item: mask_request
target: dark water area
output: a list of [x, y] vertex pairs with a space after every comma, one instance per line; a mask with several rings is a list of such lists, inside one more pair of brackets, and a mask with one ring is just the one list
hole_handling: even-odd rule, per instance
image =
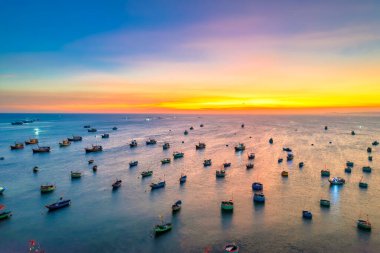
[[[375, 140], [380, 140], [380, 115], [276, 116], [162, 115], [42, 114], [0, 114], [0, 157], [5, 157], [0, 162], [0, 185], [6, 188], [0, 200], [14, 214], [10, 219], [0, 221], [0, 252], [27, 252], [29, 239], [37, 240], [47, 252], [204, 252], [205, 247], [214, 252], [223, 252], [223, 246], [228, 242], [236, 242], [240, 247], [240, 252], [380, 252], [380, 195], [379, 146], [372, 146], [373, 162], [368, 161], [367, 147]], [[41, 146], [50, 146], [52, 150], [47, 154], [32, 154], [32, 144], [21, 150], [9, 150], [15, 141], [21, 142], [34, 137], [38, 138]], [[264, 184], [265, 204], [259, 206], [253, 202], [253, 192], [251, 186], [256, 180]], [[160, 222], [160, 214], [166, 222], [173, 222], [173, 230], [156, 238], [152, 234], [153, 226]], [[331, 176], [345, 177], [346, 185], [331, 188], [327, 178], [321, 178], [320, 170], [325, 168], [331, 170]], [[61, 196], [72, 200], [71, 206], [54, 212], [47, 212], [45, 205], [55, 202]], [[366, 218], [367, 214], [373, 226], [372, 232], [359, 231], [355, 225], [358, 218]], [[68, 147], [60, 148], [58, 142], [73, 135], [83, 135], [83, 142], [74, 142]], [[233, 213], [221, 213], [220, 202], [233, 198], [235, 207]], [[170, 164], [161, 165], [161, 158], [170, 157], [175, 150], [184, 152], [184, 158], [173, 160]], [[226, 161], [232, 163], [225, 178], [216, 178], [215, 172]], [[39, 186], [45, 183], [54, 183], [58, 189], [49, 194], [40, 194]], [[103, 152], [86, 155], [84, 148], [94, 144], [103, 145]], [[150, 191], [150, 182], [156, 182], [161, 178], [166, 180], [166, 188]], [[251, 151], [255, 153], [254, 169], [246, 170], [247, 156]], [[10, 125], [12, 121], [39, 118], [36, 122], [19, 126]], [[282, 151], [284, 146], [293, 148], [294, 158], [292, 162], [286, 162], [286, 152]], [[183, 202], [181, 211], [173, 215], [170, 206], [179, 199]], [[351, 175], [344, 172], [346, 160], [355, 162]], [[322, 197], [331, 201], [331, 208], [320, 208], [319, 201]], [[313, 220], [302, 220], [302, 210], [310, 210], [313, 214]], [[71, 180], [70, 171], [80, 171], [84, 174], [81, 179]], [[237, 153], [233, 147], [240, 142], [245, 143], [247, 150]], [[111, 185], [117, 178], [122, 180], [122, 186], [114, 192]], [[98, 169], [95, 174], [87, 163], [88, 159], [94, 159]], [[145, 170], [153, 170], [153, 176], [141, 179], [140, 173]], [[83, 125], [91, 125], [99, 130], [95, 133], [88, 133]], [[208, 146], [203, 150], [196, 150], [194, 145], [203, 141]], [[156, 145], [146, 146], [145, 142], [149, 137], [158, 140]], [[179, 179], [181, 173], [187, 174], [187, 182], [180, 186]], [[357, 185], [361, 179], [369, 184], [368, 189], [362, 189]], [[135, 138], [139, 145], [131, 150], [128, 142]], [[372, 166], [372, 173], [362, 173], [362, 166]], [[212, 166], [203, 167], [203, 159], [212, 159]], [[130, 169], [128, 163], [133, 160], [139, 160], [139, 165]], [[166, 151], [162, 149], [163, 142], [169, 142], [172, 147]], [[281, 170], [289, 171], [289, 178], [281, 177]], [[101, 133], [110, 133], [109, 139], [101, 139]], [[41, 170], [35, 174], [31, 169], [37, 165]], [[297, 164], [302, 161], [306, 164], [301, 170]], [[275, 142], [271, 146], [267, 141], [272, 137]], [[285, 160], [280, 164], [276, 161], [281, 157]], [[189, 135], [182, 134], [187, 128]], [[114, 126], [118, 127], [117, 131], [111, 130]], [[357, 133], [351, 136], [352, 129]]]

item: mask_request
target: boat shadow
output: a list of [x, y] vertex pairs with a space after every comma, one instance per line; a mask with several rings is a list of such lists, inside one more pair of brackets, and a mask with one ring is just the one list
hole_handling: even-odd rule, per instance
[[223, 229], [227, 229], [231, 228], [232, 224], [233, 216], [233, 210], [229, 211], [223, 210], [221, 210], [221, 225]]

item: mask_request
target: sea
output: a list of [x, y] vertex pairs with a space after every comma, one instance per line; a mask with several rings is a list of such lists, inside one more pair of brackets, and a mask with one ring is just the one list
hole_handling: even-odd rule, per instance
[[[6, 188], [0, 199], [0, 204], [14, 213], [10, 219], [0, 221], [0, 252], [28, 252], [28, 242], [33, 239], [47, 252], [84, 252], [223, 252], [226, 243], [236, 243], [243, 252], [380, 252], [380, 146], [372, 146], [372, 142], [380, 139], [380, 114], [275, 115], [188, 115], [126, 114], [0, 114], [0, 158], [0, 185]], [[23, 150], [10, 150], [10, 145], [38, 137], [40, 146], [51, 146], [51, 153], [33, 154], [32, 149], [37, 145], [27, 145]], [[262, 182], [266, 199], [265, 205], [253, 203], [252, 182]], [[347, 182], [341, 186], [330, 186], [328, 179], [321, 177], [321, 169], [329, 169], [332, 177], [343, 177]], [[56, 202], [61, 197], [71, 200], [71, 206], [49, 213], [45, 205]], [[172, 222], [172, 230], [160, 236], [154, 236], [153, 227], [162, 222]], [[59, 142], [73, 135], [81, 135], [84, 141], [72, 143], [69, 147], [60, 147]], [[372, 225], [372, 232], [359, 230], [356, 223], [358, 219], [369, 219]], [[223, 200], [234, 200], [234, 211], [229, 213], [220, 211]], [[56, 190], [49, 194], [40, 194], [40, 186], [47, 183], [56, 184]], [[231, 162], [231, 167], [226, 168], [226, 178], [216, 178], [215, 172], [226, 162]], [[102, 144], [103, 152], [86, 154], [84, 148]], [[165, 179], [166, 187], [152, 191], [149, 184]], [[294, 160], [287, 162], [283, 146], [293, 149]], [[36, 122], [21, 125], [11, 125], [12, 121], [36, 118]], [[255, 152], [254, 168], [247, 171], [248, 155]], [[182, 201], [182, 209], [173, 215], [171, 207], [178, 200]], [[81, 179], [71, 180], [70, 171], [81, 171], [83, 175]], [[332, 201], [330, 208], [320, 208], [320, 198]], [[353, 161], [355, 164], [350, 174], [345, 173], [346, 161]], [[302, 219], [302, 210], [312, 211], [312, 220]], [[242, 152], [235, 152], [234, 146], [243, 142], [247, 149]], [[140, 172], [152, 169], [153, 177], [141, 178]], [[173, 160], [172, 156], [175, 151], [184, 152], [184, 158]], [[111, 190], [116, 179], [123, 180], [119, 190]], [[95, 174], [88, 162], [91, 158], [99, 168]], [[187, 175], [187, 182], [181, 185], [178, 180], [182, 173]], [[145, 145], [147, 138], [157, 139], [157, 145]], [[205, 150], [195, 150], [195, 144], [205, 142]], [[367, 147], [372, 147], [373, 162], [368, 160]], [[84, 124], [96, 128], [98, 132], [88, 133]], [[362, 173], [362, 166], [370, 166], [373, 173]], [[361, 180], [368, 183], [368, 189], [361, 189], [358, 185]], [[162, 158], [172, 158], [171, 164], [161, 165]], [[212, 159], [212, 166], [203, 166], [204, 159]], [[138, 160], [138, 166], [130, 168], [128, 163], [133, 160]], [[137, 148], [130, 148], [129, 143], [135, 139], [138, 143]], [[162, 148], [163, 142], [169, 142], [171, 146], [167, 151]], [[282, 170], [289, 171], [288, 179], [281, 176]], [[101, 139], [102, 133], [110, 133], [109, 139]], [[39, 166], [39, 173], [33, 173], [33, 166]], [[278, 163], [278, 158], [284, 158], [284, 163]], [[304, 162], [304, 167], [299, 168], [299, 162]], [[275, 143], [268, 143], [271, 137]]]

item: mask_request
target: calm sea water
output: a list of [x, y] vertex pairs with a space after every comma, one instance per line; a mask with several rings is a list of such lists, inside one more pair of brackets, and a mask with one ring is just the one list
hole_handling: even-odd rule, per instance
[[[8, 188], [0, 198], [0, 203], [13, 211], [13, 218], [0, 222], [0, 252], [26, 252], [28, 240], [35, 239], [49, 252], [203, 252], [207, 246], [214, 252], [221, 252], [225, 242], [237, 242], [241, 247], [241, 252], [380, 252], [380, 193], [379, 148], [373, 147], [373, 162], [368, 162], [366, 149], [375, 140], [380, 138], [380, 116], [225, 116], [123, 115], [86, 115], [50, 114], [40, 115], [0, 114], [0, 155], [6, 158], [0, 162], [0, 185]], [[52, 146], [51, 154], [32, 154], [32, 146], [26, 146], [24, 150], [11, 151], [9, 146], [16, 141], [24, 141], [32, 137], [38, 137], [41, 145]], [[164, 215], [164, 220], [173, 222], [173, 231], [156, 238], [152, 236], [152, 227], [159, 222], [158, 215]], [[255, 181], [263, 182], [266, 199], [265, 205], [255, 205], [252, 200], [253, 195], [251, 184]], [[332, 176], [343, 176], [347, 183], [342, 187], [330, 187], [326, 178], [321, 178], [320, 170], [326, 167], [331, 170]], [[72, 199], [72, 206], [49, 214], [44, 205], [54, 202], [61, 196]], [[360, 231], [356, 228], [356, 220], [361, 216], [365, 218], [367, 214], [374, 228], [371, 233]], [[58, 142], [74, 134], [83, 136], [84, 140], [65, 148], [59, 148]], [[278, 164], [276, 159], [287, 156], [282, 150], [283, 145], [292, 147], [295, 157], [294, 162]], [[220, 202], [231, 198], [235, 201], [235, 211], [231, 214], [221, 213]], [[215, 172], [225, 160], [232, 163], [225, 179], [216, 179]], [[173, 151], [184, 151], [185, 157], [163, 166], [159, 163], [162, 158], [171, 157]], [[57, 190], [50, 194], [40, 195], [39, 186], [47, 182], [56, 184]], [[149, 183], [165, 177], [167, 183], [166, 188], [150, 192]], [[21, 126], [12, 126], [9, 122], [26, 118], [40, 118], [38, 122]], [[84, 147], [100, 143], [105, 150], [97, 154], [85, 154]], [[248, 152], [256, 152], [255, 169], [245, 170]], [[183, 200], [182, 210], [174, 216], [171, 212], [171, 205], [178, 199]], [[304, 208], [313, 211], [313, 221], [303, 221], [301, 213]], [[81, 170], [85, 175], [79, 180], [71, 181], [70, 170]], [[247, 151], [235, 154], [233, 146], [239, 142], [246, 143]], [[351, 174], [344, 174], [346, 160], [354, 160], [355, 166]], [[323, 209], [318, 205], [321, 198], [331, 199], [331, 209]], [[111, 185], [117, 177], [123, 180], [122, 187], [113, 192]], [[98, 166], [98, 173], [94, 174], [87, 162], [93, 158]], [[195, 151], [195, 144], [200, 141], [207, 143], [207, 148], [202, 151]], [[144, 170], [154, 170], [153, 177], [141, 179], [140, 174]], [[157, 139], [158, 145], [146, 147], [145, 140], [149, 137]], [[358, 184], [362, 176], [369, 185], [367, 190], [359, 189]], [[83, 127], [86, 123], [98, 129], [98, 133], [88, 133]], [[189, 175], [186, 184], [180, 186], [178, 180], [181, 173]], [[369, 163], [373, 170], [371, 174], [363, 174], [361, 168]], [[138, 148], [130, 149], [128, 143], [135, 138], [139, 144]], [[213, 165], [207, 168], [203, 167], [203, 159], [212, 159]], [[128, 163], [132, 160], [139, 160], [139, 166], [130, 169]], [[280, 174], [283, 169], [289, 170], [289, 178], [283, 179]], [[166, 141], [170, 142], [171, 149], [164, 151], [161, 144]], [[100, 134], [106, 132], [110, 133], [110, 139], [101, 139]], [[41, 170], [37, 175], [32, 172], [33, 166], [39, 166]], [[195, 128], [186, 136], [182, 133], [191, 126]], [[302, 161], [306, 163], [303, 169], [299, 169], [297, 164]], [[275, 140], [273, 146], [268, 143], [270, 136]], [[356, 130], [357, 136], [350, 136], [350, 130]], [[324, 125], [329, 125], [329, 131], [324, 131]], [[110, 130], [117, 125], [118, 131]], [[245, 128], [239, 126], [244, 122]]]

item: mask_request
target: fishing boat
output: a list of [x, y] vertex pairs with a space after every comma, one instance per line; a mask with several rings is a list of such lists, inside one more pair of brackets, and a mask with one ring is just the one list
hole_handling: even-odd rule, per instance
[[273, 138], [270, 138], [269, 140], [269, 144], [273, 144]]
[[250, 169], [254, 168], [254, 164], [252, 163], [247, 163], [246, 165], [246, 169]]
[[41, 193], [49, 193], [55, 190], [56, 188], [56, 186], [52, 184], [47, 184], [45, 185], [41, 185], [40, 188]]
[[153, 172], [154, 171], [143, 171], [141, 174], [142, 178], [152, 176]]
[[212, 164], [212, 160], [210, 159], [205, 159], [203, 163], [203, 164], [205, 167], [213, 165]]
[[132, 161], [129, 162], [129, 167], [134, 167], [138, 165], [138, 161], [136, 160]]
[[68, 138], [68, 141], [75, 142], [82, 141], [82, 137], [80, 136], [76, 136], [72, 135], [74, 136]]
[[44, 206], [50, 210], [48, 211], [52, 211], [66, 207], [67, 207], [71, 204], [71, 200], [67, 199], [69, 200], [63, 200], [62, 196], [58, 201], [52, 204]]
[[11, 122], [11, 125], [21, 125], [25, 124], [21, 121], [14, 121], [16, 122]]
[[185, 183], [187, 179], [187, 175], [181, 174], [181, 175], [179, 179], [180, 184], [181, 184]]
[[299, 164], [299, 168], [303, 168], [304, 166], [304, 162], [300, 162]]
[[206, 144], [204, 143], [198, 142], [200, 143], [196, 144], [196, 150], [206, 149], [204, 148], [206, 148]]
[[92, 145], [92, 147], [89, 147], [85, 148], [85, 152], [88, 153], [99, 152], [103, 151], [103, 149], [101, 145]]
[[379, 145], [379, 142], [377, 141], [375, 141], [371, 143], [373, 144], [371, 145], [375, 146]]
[[345, 184], [345, 180], [343, 178], [339, 177], [332, 177], [334, 178], [330, 178], [328, 181], [330, 182], [330, 185], [341, 185]]
[[229, 253], [239, 253], [239, 246], [234, 243], [230, 243], [224, 246], [224, 252]]
[[294, 155], [292, 153], [288, 153], [287, 156], [287, 161], [292, 161], [294, 159]]
[[248, 156], [248, 160], [252, 160], [255, 159], [255, 154], [253, 153], [249, 153]]
[[33, 173], [38, 173], [39, 171], [39, 167], [38, 166], [34, 166], [33, 169]]
[[224, 170], [216, 170], [216, 177], [220, 178], [224, 178], [226, 174], [226, 171]]
[[351, 131], [351, 135], [356, 135], [355, 131]]
[[15, 150], [24, 149], [24, 144], [22, 143], [15, 143], [15, 144], [10, 146], [11, 151], [12, 150]]
[[154, 226], [154, 231], [155, 235], [159, 235], [167, 232], [171, 230], [172, 228], [172, 224], [170, 223], [164, 223], [164, 220], [163, 222], [162, 217], [160, 217], [161, 219], [161, 224], [158, 224]]
[[320, 199], [320, 206], [323, 207], [330, 207], [330, 200], [322, 199]]
[[33, 153], [46, 153], [50, 152], [50, 147], [46, 146], [47, 147], [40, 147], [32, 149], [33, 151]]
[[312, 219], [312, 213], [309, 211], [303, 210], [302, 213], [302, 217], [305, 219]]
[[364, 182], [363, 181], [363, 177], [361, 177], [361, 179], [359, 183], [359, 187], [362, 188], [368, 188], [368, 183]]
[[172, 206], [172, 212], [175, 213], [173, 212], [177, 212], [181, 209], [182, 201], [180, 200], [176, 201]]
[[354, 167], [354, 162], [350, 161], [347, 161], [346, 164], [346, 166], [350, 167]]
[[60, 147], [66, 147], [70, 145], [72, 143], [67, 139], [63, 140], [61, 140], [63, 141], [59, 143]]
[[115, 190], [119, 188], [121, 186], [122, 180], [120, 180], [116, 179], [116, 180], [112, 185], [113, 190]]
[[10, 218], [12, 216], [12, 212], [10, 211], [5, 211], [7, 210], [2, 211], [5, 207], [6, 206], [0, 205], [0, 220], [4, 220]]
[[152, 183], [150, 184], [151, 190], [157, 189], [165, 187], [166, 183], [165, 181], [160, 181], [156, 183]]
[[366, 173], [371, 173], [372, 169], [370, 166], [364, 166], [362, 169], [363, 172]]
[[233, 211], [234, 205], [233, 200], [228, 200], [230, 201], [222, 201], [221, 204], [221, 210], [224, 211]]
[[329, 177], [330, 175], [330, 171], [326, 169], [322, 170], [321, 171], [321, 176], [324, 177]]
[[253, 201], [256, 203], [265, 203], [265, 195], [261, 192], [259, 193], [254, 193]]
[[368, 156], [368, 161], [373, 161], [373, 157], [372, 156]]
[[371, 223], [370, 223], [367, 215], [367, 220], [358, 219], [357, 221], [357, 225], [358, 229], [369, 231], [371, 231], [372, 227]]
[[372, 148], [370, 147], [367, 148], [367, 153], [371, 153], [372, 152]]
[[192, 126], [188, 129], [193, 130], [194, 130], [194, 127]]
[[161, 164], [167, 164], [171, 162], [171, 159], [169, 158], [165, 158], [161, 160]]
[[87, 129], [92, 127], [89, 125], [85, 125], [82, 127]]
[[241, 123], [241, 128], [244, 128], [245, 127], [244, 122], [242, 125]]
[[169, 149], [170, 148], [170, 144], [167, 142], [166, 141], [163, 145], [163, 150]]
[[282, 171], [281, 174], [282, 177], [288, 177], [288, 171]]
[[200, 127], [204, 127], [204, 124], [200, 124]]
[[98, 165], [94, 165], [92, 168], [93, 172], [97, 172], [98, 167], [96, 166]]
[[351, 173], [352, 172], [352, 168], [350, 167], [346, 167], [345, 169], [345, 173]]
[[105, 133], [101, 135], [101, 138], [105, 139], [109, 138], [109, 134], [107, 133]]
[[97, 132], [97, 129], [95, 128], [91, 128], [86, 131], [90, 132], [88, 133]]
[[188, 131], [186, 129], [184, 132], [184, 135], [188, 135]]
[[138, 145], [136, 140], [132, 140], [130, 144], [129, 144], [131, 148], [137, 147], [137, 145]]
[[149, 138], [146, 142], [146, 145], [154, 145], [158, 142], [154, 139]]
[[325, 125], [324, 130], [328, 130], [328, 126], [326, 126]]
[[91, 158], [89, 161], [88, 159], [88, 164], [93, 164], [94, 162], [93, 158], [92, 160]]
[[282, 163], [283, 162], [283, 158], [278, 158], [278, 163]]
[[39, 142], [37, 138], [30, 138], [29, 140], [25, 141], [26, 146], [27, 145], [32, 145], [40, 143]]
[[111, 129], [115, 131], [119, 129], [115, 126], [116, 127], [114, 127]]
[[5, 187], [0, 186], [0, 195], [3, 194], [4, 190], [5, 192]]
[[244, 151], [246, 147], [245, 146], [243, 143], [240, 143], [234, 147], [236, 152], [243, 151]]
[[82, 174], [81, 172], [75, 172], [71, 171], [71, 178], [74, 179], [81, 178]]
[[254, 182], [252, 185], [252, 190], [257, 191], [262, 191], [263, 189], [263, 184], [259, 182]]
[[283, 151], [289, 152], [293, 152], [291, 151], [293, 150], [287, 147], [283, 147]]
[[174, 159], [183, 158], [184, 157], [184, 153], [182, 152], [173, 152], [173, 157]]
[[225, 162], [224, 164], [223, 162], [223, 167], [226, 168], [230, 167], [231, 165], [231, 163], [229, 162]]

